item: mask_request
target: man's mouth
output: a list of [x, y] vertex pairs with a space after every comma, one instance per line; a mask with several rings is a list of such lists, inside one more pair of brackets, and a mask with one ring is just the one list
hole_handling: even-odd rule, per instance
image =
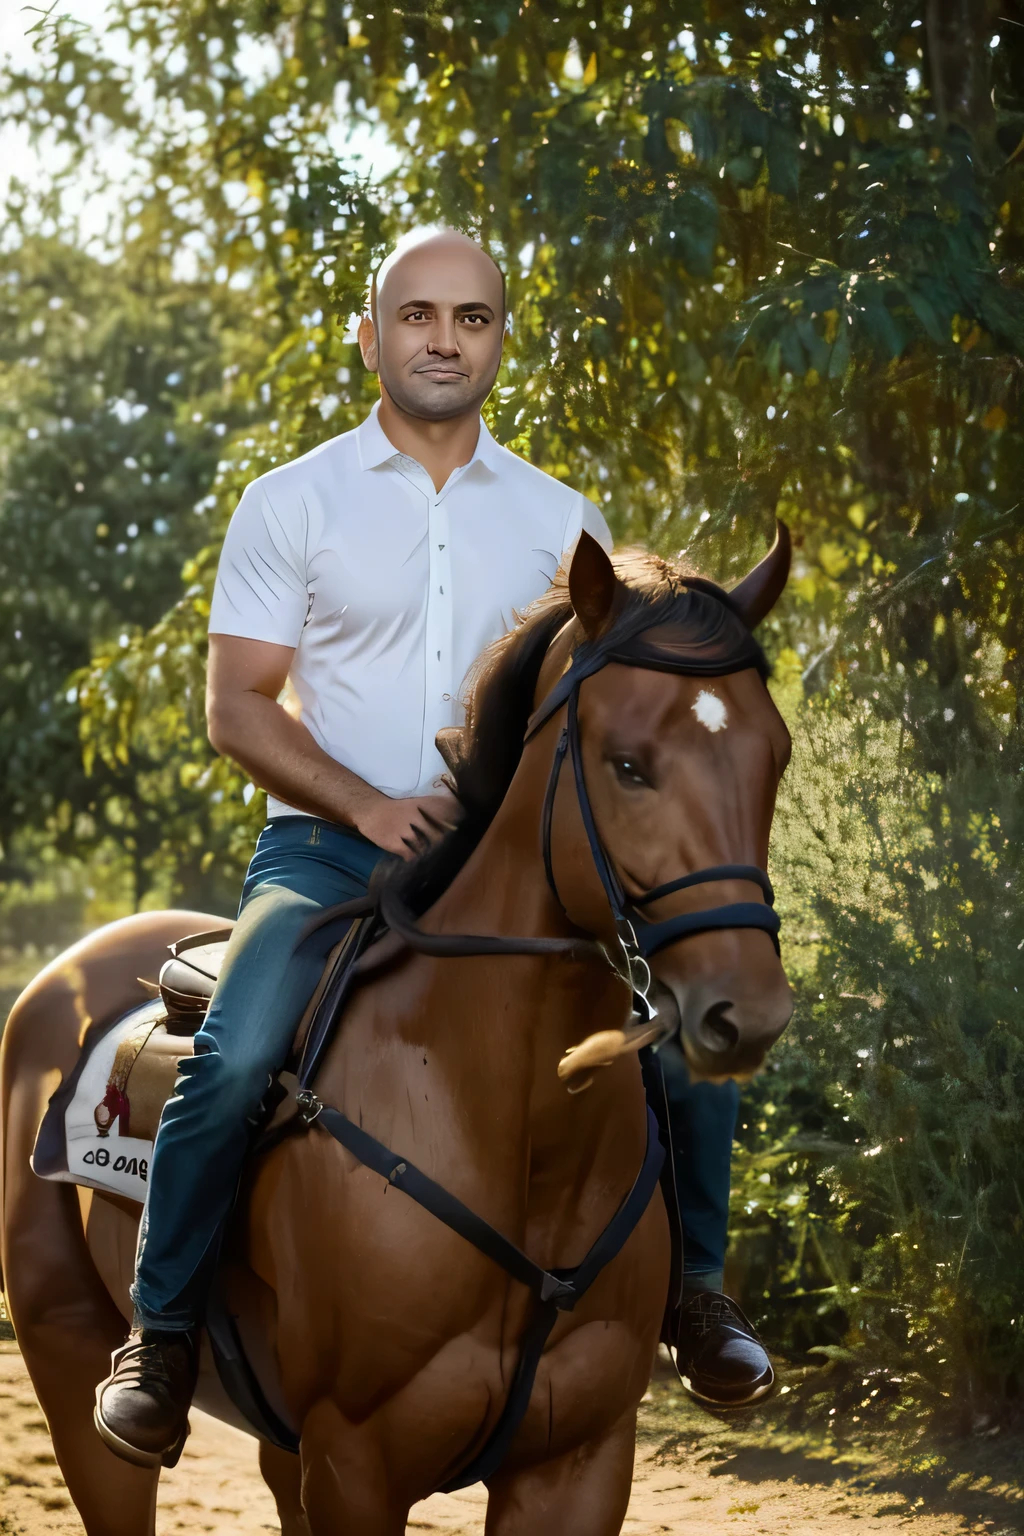
[[431, 365], [415, 369], [416, 373], [440, 380], [461, 380], [469, 377], [464, 371], [437, 365]]

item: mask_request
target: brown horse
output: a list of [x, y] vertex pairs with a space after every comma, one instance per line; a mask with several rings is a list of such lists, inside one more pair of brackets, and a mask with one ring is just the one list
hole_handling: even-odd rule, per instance
[[[606, 858], [628, 898], [694, 871], [765, 863], [776, 792], [790, 738], [765, 686], [763, 660], [750, 632], [781, 592], [789, 562], [785, 538], [730, 596], [645, 554], [609, 559], [584, 534], [569, 572], [480, 666], [454, 771], [466, 818], [441, 846], [394, 877], [427, 932], [597, 938], [614, 954], [618, 942], [572, 777], [562, 772], [545, 817], [546, 791], [568, 710], [578, 706], [579, 763]], [[521, 1284], [316, 1127], [288, 1137], [252, 1163], [236, 1214], [267, 1351], [302, 1446], [298, 1457], [261, 1445], [261, 1468], [276, 1497], [285, 1536], [402, 1536], [410, 1507], [472, 1459], [499, 1417], [533, 1302]], [[442, 958], [404, 948], [357, 989], [315, 1084], [318, 1095], [404, 1155], [546, 1267], [578, 1263], [621, 1202], [645, 1156], [645, 1102], [636, 1053], [625, 1052], [572, 1096], [558, 1074], [567, 1052], [588, 1034], [621, 1041], [631, 996], [621, 974], [589, 947], [577, 953]], [[87, 938], [47, 966], [15, 1004], [2, 1044], [3, 1262], [10, 1310], [65, 1480], [90, 1536], [146, 1536], [153, 1531], [158, 1474], [113, 1457], [92, 1428], [93, 1393], [124, 1333], [139, 1208], [36, 1178], [28, 1167], [34, 1136], [50, 1093], [73, 1066], [86, 1030], [146, 998], [137, 977], [155, 977], [169, 943], [217, 921], [202, 913], [175, 911], [130, 916]], [[637, 1407], [648, 1380], [667, 1294], [669, 1247], [665, 1210], [658, 1198], [573, 1313], [560, 1313], [511, 1452], [488, 1484], [487, 1536], [610, 1536], [620, 1531], [630, 1492]], [[772, 934], [762, 925], [704, 931], [667, 943], [653, 958], [661, 1017], [678, 1027], [693, 1070], [716, 1078], [753, 1071], [790, 1016], [791, 1000]], [[746, 879], [721, 876], [653, 899], [645, 914], [651, 921], [762, 898]], [[531, 713], [587, 653], [591, 669], [576, 694], [522, 741]], [[659, 647], [645, 664], [608, 660], [621, 640]], [[228, 1417], [232, 1411], [205, 1370], [196, 1402]]]

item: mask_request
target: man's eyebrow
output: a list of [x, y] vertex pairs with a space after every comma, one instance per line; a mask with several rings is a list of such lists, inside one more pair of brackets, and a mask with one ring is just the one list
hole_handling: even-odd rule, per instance
[[[472, 312], [485, 313], [493, 318], [495, 313], [492, 307], [484, 301], [468, 301], [454, 306], [455, 312], [462, 314]], [[409, 300], [402, 303], [399, 307], [399, 312], [406, 310], [433, 309], [436, 305], [436, 301], [428, 300]]]

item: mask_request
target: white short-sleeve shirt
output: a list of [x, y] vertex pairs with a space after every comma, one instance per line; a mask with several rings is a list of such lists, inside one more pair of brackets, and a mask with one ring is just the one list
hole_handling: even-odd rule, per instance
[[[377, 407], [359, 427], [260, 477], [247, 487], [231, 520], [218, 566], [209, 631], [295, 647], [290, 675], [308, 730], [330, 756], [389, 797], [431, 792], [444, 766], [434, 744], [437, 730], [462, 721], [460, 694], [467, 671], [485, 646], [512, 627], [516, 613], [547, 589], [564, 554], [584, 527], [608, 549], [612, 542], [602, 514], [589, 500], [498, 445], [481, 419], [478, 445], [469, 463], [455, 470], [439, 492], [421, 465], [396, 450], [378, 423]], [[297, 814], [294, 808], [270, 797], [268, 815]]]

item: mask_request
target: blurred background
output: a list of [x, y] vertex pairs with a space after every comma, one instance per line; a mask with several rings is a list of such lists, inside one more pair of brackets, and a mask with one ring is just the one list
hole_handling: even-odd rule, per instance
[[1024, 1368], [1024, 1042], [1023, 547], [1021, 365], [1024, 342], [1024, 10], [1010, 0], [636, 0], [502, 0], [398, 7], [313, 0], [59, 0], [49, 9], [6, 2], [0, 26], [0, 1015], [45, 960], [91, 927], [136, 908], [182, 904], [230, 914], [263, 812], [262, 795], [207, 746], [202, 715], [206, 614], [219, 543], [242, 486], [258, 473], [359, 422], [375, 398], [353, 338], [370, 268], [404, 229], [444, 219], [481, 236], [505, 265], [515, 322], [488, 418], [498, 438], [599, 502], [620, 542], [639, 541], [728, 583], [767, 547], [776, 514], [794, 531], [795, 575], [763, 633], [796, 747], [776, 825], [773, 864], [798, 1012], [767, 1071], [743, 1091], [728, 1281], [775, 1350], [842, 1368], [849, 1411], [940, 1412], [977, 1431], [1014, 1415]]

